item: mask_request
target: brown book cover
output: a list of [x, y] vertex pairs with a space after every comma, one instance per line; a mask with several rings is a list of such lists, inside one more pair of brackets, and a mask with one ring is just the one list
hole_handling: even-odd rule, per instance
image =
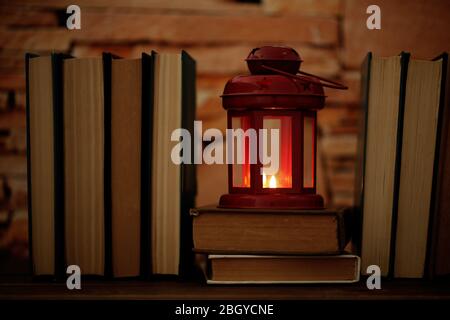
[[105, 216], [104, 181], [105, 152], [104, 111], [104, 98], [103, 63], [102, 58], [81, 58], [64, 60], [63, 70], [64, 76], [63, 83], [64, 97], [63, 101], [64, 111], [64, 208], [65, 256], [67, 265], [74, 264], [80, 266], [83, 275], [104, 275], [105, 267]]
[[353, 210], [349, 208], [340, 210], [290, 210], [268, 209], [224, 209], [213, 206], [190, 209], [193, 217], [193, 232], [194, 248], [195, 252], [246, 254], [303, 254], [307, 255], [320, 254], [340, 254], [351, 237]]
[[360, 271], [360, 260], [358, 256], [353, 255], [319, 256], [275, 256], [253, 255], [203, 255], [199, 254], [196, 258], [197, 266], [201, 269], [205, 276], [207, 284], [252, 284], [327, 283], [350, 283], [359, 281]]
[[450, 275], [450, 196], [450, 112], [450, 99], [449, 95], [450, 89], [448, 55], [449, 54], [445, 53], [435, 59], [443, 59], [442, 68], [442, 76], [440, 101], [438, 131], [436, 145], [434, 179], [432, 195], [430, 224], [428, 240], [428, 246], [426, 270], [426, 274], [430, 277]]
[[141, 147], [141, 59], [114, 59], [110, 61], [111, 75], [110, 79], [111, 83], [111, 175], [111, 230], [112, 276], [117, 277], [130, 277], [139, 276], [140, 270], [140, 184], [141, 173], [140, 169]]
[[25, 58], [26, 68], [26, 107], [27, 129], [27, 174], [29, 229], [29, 249], [32, 274], [36, 276], [55, 276], [59, 278], [65, 273], [64, 262], [64, 199], [63, 136], [62, 117], [63, 113], [62, 98], [62, 68], [63, 60], [70, 57], [60, 53], [53, 53], [48, 56], [39, 56], [27, 53]]

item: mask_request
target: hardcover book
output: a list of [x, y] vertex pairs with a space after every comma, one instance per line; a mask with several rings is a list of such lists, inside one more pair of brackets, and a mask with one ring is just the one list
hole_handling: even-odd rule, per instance
[[442, 75], [447, 70], [443, 68], [443, 58], [431, 61], [410, 59], [406, 83], [406, 93], [404, 111], [401, 154], [400, 181], [399, 186], [396, 231], [395, 237], [396, 242], [394, 255], [395, 259], [394, 276], [405, 278], [421, 278], [424, 274], [430, 212], [432, 201], [433, 181], [438, 134], [439, 108], [444, 106], [440, 101], [440, 95]]
[[208, 206], [190, 210], [193, 217], [193, 228], [194, 248], [196, 252], [246, 254], [330, 254], [338, 254], [342, 253], [351, 236], [353, 212], [351, 209], [335, 210], [288, 210], [266, 209], [223, 209], [212, 206]]
[[74, 264], [79, 266], [85, 275], [104, 275], [105, 271], [105, 197], [104, 186], [105, 170], [105, 131], [104, 127], [105, 117], [103, 65], [102, 58], [82, 58], [64, 60], [64, 170], [65, 229], [66, 263], [70, 265]]
[[43, 275], [58, 276], [64, 273], [64, 209], [63, 160], [62, 156], [63, 136], [62, 117], [63, 113], [62, 96], [62, 64], [66, 56], [59, 54], [53, 54], [49, 56], [39, 56], [31, 54], [26, 54], [26, 74], [27, 96], [26, 105], [27, 127], [27, 150], [29, 238], [31, 268], [34, 275]]
[[204, 274], [207, 284], [291, 284], [300, 283], [304, 284], [311, 283], [350, 283], [359, 281], [360, 273], [360, 258], [354, 255], [320, 256], [275, 256], [253, 255], [197, 255], [197, 264]]
[[110, 126], [105, 125], [110, 131], [110, 185], [105, 181], [105, 186], [110, 186], [110, 204], [111, 208], [110, 235], [111, 255], [111, 267], [110, 271], [114, 277], [134, 277], [140, 275], [141, 215], [141, 114], [142, 105], [141, 100], [142, 64], [141, 59], [106, 59], [109, 63], [111, 72], [109, 77], [110, 89]]
[[[191, 222], [189, 214], [189, 208], [193, 207], [196, 191], [195, 168], [193, 164], [175, 165], [171, 159], [171, 150], [175, 142], [169, 140], [174, 129], [185, 128], [193, 135], [193, 125], [195, 117], [195, 61], [183, 50], [180, 54], [173, 54], [152, 52], [151, 59], [143, 65], [153, 69], [153, 78], [148, 82], [153, 82], [153, 90], [147, 91], [146, 86], [142, 89], [145, 94], [153, 93], [153, 97], [143, 96], [143, 121], [152, 121], [143, 125], [143, 179], [150, 179], [143, 182], [143, 188], [144, 214], [151, 215], [142, 219], [149, 228], [149, 233], [143, 237], [147, 240], [146, 248], [151, 260], [144, 263], [150, 268], [146, 273], [172, 275], [188, 275], [193, 264]], [[143, 73], [147, 80], [149, 70], [143, 69]]]
[[427, 259], [426, 260], [426, 273], [430, 278], [450, 275], [450, 235], [450, 129], [450, 68], [448, 60], [448, 54], [445, 53], [435, 59], [442, 59], [442, 78], [440, 92], [440, 104], [438, 116], [438, 121], [434, 171], [433, 180], [433, 186], [431, 202], [431, 212], [429, 229]]

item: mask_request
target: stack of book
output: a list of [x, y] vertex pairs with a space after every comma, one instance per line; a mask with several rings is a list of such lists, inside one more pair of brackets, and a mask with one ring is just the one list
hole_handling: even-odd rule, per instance
[[26, 55], [27, 89], [28, 195], [30, 250], [33, 275], [64, 276], [67, 265], [78, 265], [83, 275], [96, 275], [112, 277], [132, 277], [159, 274], [179, 275], [192, 264], [191, 243], [192, 239], [189, 210], [194, 204], [196, 184], [194, 165], [175, 165], [170, 157], [172, 131], [181, 127], [193, 132], [193, 124], [195, 117], [195, 62], [185, 51], [172, 54], [143, 53], [141, 59], [121, 59], [107, 53], [100, 57], [78, 59], [60, 54], [37, 56], [30, 54]]
[[445, 53], [431, 61], [412, 59], [407, 52], [393, 57], [378, 57], [369, 53], [363, 67], [363, 103], [365, 114], [361, 134], [358, 166], [356, 202], [362, 218], [361, 256], [363, 270], [370, 265], [378, 265], [381, 269], [382, 275], [403, 278], [420, 278], [427, 275], [431, 277], [450, 274], [450, 151], [449, 121], [450, 117], [448, 55]]
[[343, 210], [291, 210], [269, 209], [225, 209], [212, 206], [192, 209], [194, 249], [196, 253], [196, 262], [203, 272], [208, 284], [265, 283], [340, 283], [359, 281], [360, 261], [358, 256], [346, 253], [345, 249], [351, 237], [353, 218], [353, 211], [349, 209]]

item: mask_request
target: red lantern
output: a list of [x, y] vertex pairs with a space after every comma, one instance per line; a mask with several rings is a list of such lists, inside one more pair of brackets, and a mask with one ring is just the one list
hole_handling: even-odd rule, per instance
[[274, 174], [266, 176], [261, 169], [265, 167], [265, 161], [259, 157], [261, 151], [267, 152], [270, 147], [269, 136], [257, 136], [258, 144], [250, 145], [251, 136], [246, 136], [243, 142], [234, 144], [233, 149], [241, 148], [244, 162], [229, 164], [228, 176], [229, 194], [221, 196], [219, 206], [226, 208], [273, 208], [320, 209], [324, 207], [323, 197], [316, 193], [317, 110], [324, 108], [325, 98], [323, 87], [346, 89], [346, 87], [334, 82], [300, 71], [301, 58], [294, 48], [267, 46], [253, 49], [246, 60], [251, 74], [236, 76], [227, 82], [222, 97], [223, 106], [227, 111], [228, 129], [241, 129], [245, 131], [253, 128], [257, 132], [261, 129], [278, 129], [279, 137], [279, 170]]

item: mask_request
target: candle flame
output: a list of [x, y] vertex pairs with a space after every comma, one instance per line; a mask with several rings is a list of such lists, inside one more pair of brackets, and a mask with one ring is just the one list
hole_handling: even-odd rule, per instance
[[270, 179], [267, 179], [267, 176], [264, 174], [262, 174], [262, 178], [263, 188], [277, 188], [277, 180], [274, 174], [272, 177], [271, 175]]
[[270, 178], [269, 184], [269, 188], [277, 188], [277, 181], [274, 175]]

